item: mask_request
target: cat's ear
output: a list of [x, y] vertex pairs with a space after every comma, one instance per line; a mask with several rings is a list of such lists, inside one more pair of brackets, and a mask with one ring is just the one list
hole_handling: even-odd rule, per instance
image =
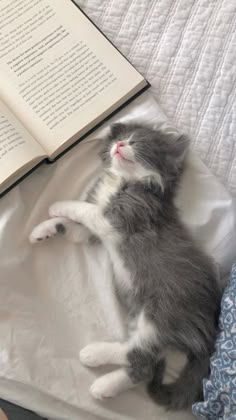
[[125, 132], [125, 125], [122, 123], [115, 123], [111, 125], [110, 130], [110, 137], [112, 138], [116, 138], [120, 136], [121, 135]]

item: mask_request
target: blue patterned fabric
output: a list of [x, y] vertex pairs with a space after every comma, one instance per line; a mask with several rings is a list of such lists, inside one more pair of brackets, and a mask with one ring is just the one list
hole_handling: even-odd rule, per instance
[[215, 353], [212, 356], [210, 364], [211, 371], [209, 379], [203, 381], [204, 398], [204, 402], [200, 402], [193, 405], [193, 412], [199, 419], [210, 420], [236, 420], [236, 264], [234, 264], [232, 270], [229, 282], [223, 294], [221, 305], [221, 312], [219, 324], [219, 334], [216, 343]]

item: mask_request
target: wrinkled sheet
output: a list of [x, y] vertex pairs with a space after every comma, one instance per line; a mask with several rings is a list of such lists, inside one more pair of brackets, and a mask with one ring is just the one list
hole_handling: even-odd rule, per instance
[[76, 0], [85, 11], [133, 64], [148, 78], [152, 85], [152, 93], [174, 124], [184, 130], [191, 136], [194, 147], [208, 167], [214, 172], [235, 195], [236, 189], [236, 82], [236, 33], [235, 29], [236, 15], [236, 0], [107, 0]]
[[[126, 420], [191, 420], [191, 413], [167, 413], [150, 401], [142, 387], [129, 391], [113, 400], [101, 403], [92, 399], [89, 394], [89, 388], [93, 380], [107, 368], [90, 370], [80, 365], [79, 350], [91, 341], [108, 340], [122, 340], [125, 336], [124, 319], [114, 294], [111, 282], [111, 267], [105, 250], [101, 247], [87, 249], [83, 246], [68, 243], [62, 238], [55, 238], [43, 244], [31, 245], [28, 240], [29, 233], [36, 224], [46, 218], [49, 205], [57, 200], [80, 198], [90, 183], [100, 172], [100, 165], [97, 155], [100, 143], [96, 138], [104, 134], [101, 130], [77, 146], [53, 165], [44, 165], [0, 200], [0, 274], [0, 396], [51, 418], [59, 420], [81, 420], [103, 419]], [[227, 272], [236, 255], [234, 202], [225, 189], [196, 156], [192, 153], [178, 199], [182, 216], [205, 247], [215, 256], [223, 276]], [[163, 130], [174, 130], [152, 97], [147, 92], [112, 120], [143, 121], [154, 127], [161, 126]], [[179, 364], [175, 359], [170, 368], [170, 374], [176, 375]]]

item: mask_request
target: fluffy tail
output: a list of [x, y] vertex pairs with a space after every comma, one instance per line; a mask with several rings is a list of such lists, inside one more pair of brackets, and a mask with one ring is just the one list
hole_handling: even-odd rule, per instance
[[196, 357], [192, 356], [187, 363], [180, 374], [179, 378], [174, 383], [164, 384], [160, 380], [160, 371], [158, 365], [154, 375], [154, 376], [148, 387], [148, 391], [152, 399], [157, 403], [164, 406], [168, 409], [175, 410], [187, 408], [193, 404], [193, 403], [202, 399], [202, 379], [208, 375], [209, 361], [209, 356], [198, 359]]

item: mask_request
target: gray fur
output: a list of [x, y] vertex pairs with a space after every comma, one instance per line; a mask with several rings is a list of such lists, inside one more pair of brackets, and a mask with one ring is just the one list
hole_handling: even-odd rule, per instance
[[[145, 353], [140, 355], [140, 350], [133, 350], [128, 356], [131, 362], [130, 377], [146, 380], [147, 370], [150, 374], [150, 367], [154, 368], [149, 388], [150, 394], [158, 401], [172, 408], [181, 408], [194, 402], [199, 395], [203, 376], [207, 375], [209, 357], [213, 350], [216, 331], [218, 312], [219, 294], [213, 262], [197, 245], [181, 222], [174, 201], [176, 191], [184, 166], [184, 152], [188, 143], [183, 137], [173, 144], [170, 137], [145, 128], [120, 126], [116, 125], [113, 129], [108, 142], [121, 138], [133, 131], [133, 146], [139, 160], [146, 166], [159, 172], [164, 180], [164, 192], [162, 192], [159, 185], [147, 185], [141, 182], [124, 183], [105, 211], [105, 215], [122, 235], [122, 240], [119, 251], [126, 265], [135, 276], [132, 292], [121, 300], [121, 304], [129, 307], [133, 317], [144, 308], [146, 316], [155, 323], [160, 339], [159, 347], [149, 352], [149, 358]], [[159, 351], [165, 347], [175, 348], [188, 354], [190, 361], [181, 376], [187, 380], [179, 379], [175, 385], [161, 387], [154, 379], [158, 375], [155, 368], [159, 359]], [[104, 149], [102, 155], [105, 165], [109, 165], [109, 144]], [[143, 378], [140, 377], [140, 365], [143, 371]], [[192, 377], [193, 370], [196, 380]]]
[[[148, 382], [148, 391], [153, 399], [169, 408], [182, 408], [193, 403], [200, 395], [202, 378], [208, 374], [208, 361], [213, 350], [217, 327], [220, 297], [214, 263], [194, 240], [180, 220], [174, 201], [177, 190], [185, 164], [185, 158], [188, 147], [188, 140], [183, 136], [175, 140], [172, 135], [162, 133], [139, 126], [116, 124], [112, 128], [101, 154], [104, 167], [104, 176], [109, 176], [111, 163], [110, 150], [113, 143], [129, 137], [135, 154], [135, 159], [146, 168], [161, 175], [162, 185], [157, 182], [158, 178], [150, 177], [138, 180], [123, 180], [118, 191], [112, 196], [103, 211], [104, 216], [119, 234], [120, 238], [117, 250], [126, 267], [132, 274], [132, 289], [124, 289], [115, 278], [115, 286], [121, 304], [128, 313], [130, 319], [135, 319], [142, 311], [156, 328], [156, 345], [145, 348], [135, 346], [128, 354], [129, 366], [126, 370], [133, 382]], [[163, 385], [162, 380], [164, 368], [164, 351], [169, 348], [186, 352], [189, 361], [175, 384]], [[88, 201], [95, 202], [96, 185], [88, 196]], [[102, 177], [97, 183], [103, 182]]]

